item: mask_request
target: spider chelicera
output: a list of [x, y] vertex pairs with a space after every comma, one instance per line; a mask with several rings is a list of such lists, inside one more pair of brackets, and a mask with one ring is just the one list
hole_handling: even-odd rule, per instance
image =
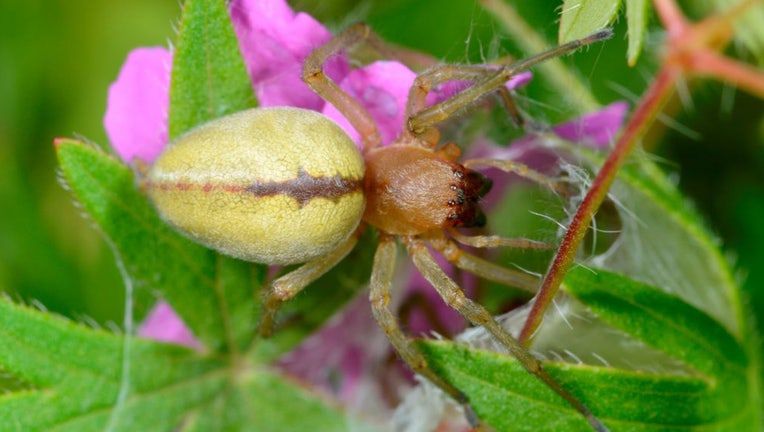
[[[440, 144], [437, 125], [489, 94], [498, 93], [513, 113], [515, 109], [505, 84], [515, 74], [537, 63], [611, 36], [608, 30], [503, 67], [441, 65], [419, 74], [409, 92], [402, 134], [391, 144], [382, 147], [379, 131], [370, 114], [360, 104], [323, 73], [323, 66], [330, 57], [361, 41], [384, 53], [387, 47], [364, 23], [351, 26], [312, 53], [304, 63], [303, 80], [319, 95], [339, 110], [359, 133], [363, 144], [362, 154], [341, 128], [317, 112], [291, 108], [258, 108], [224, 117], [193, 129], [170, 145], [149, 169], [143, 185], [162, 217], [184, 234], [225, 254], [264, 264], [305, 264], [275, 280], [265, 294], [260, 334], [271, 335], [279, 307], [342, 260], [353, 249], [364, 225], [374, 226], [379, 235], [370, 284], [370, 300], [374, 316], [403, 360], [417, 373], [424, 376], [464, 406], [468, 421], [477, 428], [481, 424], [463, 393], [429, 369], [425, 358], [410, 344], [389, 306], [397, 243], [404, 244], [416, 267], [447, 303], [474, 325], [483, 326], [527, 369], [579, 411], [596, 430], [608, 430], [583, 404], [554, 380], [535, 357], [497, 322], [486, 308], [466, 297], [458, 285], [441, 269], [427, 248], [437, 250], [456, 267], [490, 280], [534, 290], [538, 281], [529, 275], [496, 265], [462, 249], [457, 243], [478, 248], [503, 246], [544, 247], [530, 240], [461, 234], [456, 228], [482, 226], [486, 220], [478, 202], [490, 190], [492, 181], [472, 168], [480, 166], [493, 167], [518, 174], [554, 189], [558, 182], [509, 160], [475, 159], [458, 162], [461, 152], [455, 143]], [[425, 100], [432, 87], [451, 81], [469, 81], [467, 88], [445, 100], [427, 107]]]

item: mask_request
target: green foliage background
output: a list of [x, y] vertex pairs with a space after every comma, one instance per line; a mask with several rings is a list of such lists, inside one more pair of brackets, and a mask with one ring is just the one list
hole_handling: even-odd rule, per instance
[[[0, 289], [17, 299], [38, 301], [50, 310], [78, 319], [89, 317], [99, 323], [122, 322], [124, 288], [109, 248], [56, 181], [56, 164], [52, 143], [54, 137], [78, 134], [101, 145], [108, 146], [102, 124], [108, 85], [116, 76], [127, 52], [138, 46], [165, 45], [176, 38], [172, 29], [180, 14], [177, 0], [136, 0], [128, 2], [92, 2], [81, 0], [35, 0], [0, 3], [0, 202]], [[764, 310], [764, 250], [764, 102], [716, 83], [700, 82], [693, 85], [693, 105], [683, 107], [678, 101], [667, 109], [692, 135], [671, 131], [646, 138], [646, 145], [656, 149], [665, 170], [678, 173], [679, 186], [692, 198], [724, 242], [724, 248], [735, 259], [755, 312]], [[416, 48], [452, 62], [480, 62], [516, 51], [499, 26], [476, 2], [459, 0], [365, 2], [356, 7], [355, 2], [294, 2], [295, 8], [307, 10], [335, 30], [353, 21], [366, 20], [387, 40]], [[641, 93], [656, 66], [654, 41], [658, 28], [653, 17], [650, 21], [646, 51], [634, 69], [626, 67], [623, 19], [616, 27], [617, 38], [602, 47], [592, 48], [565, 63], [576, 62], [585, 80], [591, 82], [597, 98], [603, 103]], [[538, 78], [526, 93], [535, 102], [527, 107], [533, 117], [554, 123], [577, 114]], [[523, 15], [552, 42], [557, 38], [556, 2], [527, 2]], [[699, 16], [703, 13], [687, 5], [690, 15]]]

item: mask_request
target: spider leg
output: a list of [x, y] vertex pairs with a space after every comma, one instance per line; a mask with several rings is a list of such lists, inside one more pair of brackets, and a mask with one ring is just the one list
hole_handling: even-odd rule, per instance
[[508, 173], [512, 173], [532, 181], [546, 187], [552, 191], [564, 195], [568, 195], [570, 190], [566, 182], [557, 179], [543, 174], [530, 168], [522, 163], [510, 160], [483, 158], [469, 159], [463, 162], [463, 166], [469, 168], [473, 168], [477, 166], [496, 168]]
[[505, 108], [509, 114], [515, 126], [519, 128], [524, 129], [528, 124], [526, 120], [515, 103], [513, 98], [509, 90], [505, 86], [501, 86], [497, 91], [500, 98]]
[[[443, 121], [451, 116], [444, 112], [441, 117], [433, 117], [433, 121], [425, 128], [415, 128], [412, 122], [426, 107], [426, 98], [433, 88], [440, 84], [455, 81], [479, 82], [494, 74], [496, 70], [485, 66], [461, 65], [439, 65], [425, 71], [418, 75], [410, 89], [404, 118], [408, 119], [408, 127], [404, 129], [404, 134], [419, 136], [427, 136], [434, 125]], [[507, 88], [503, 86], [496, 89], [514, 121], [518, 124], [522, 124], [522, 120], [515, 104]], [[427, 142], [432, 146], [436, 146], [436, 142]]]
[[583, 46], [603, 40], [612, 36], [612, 30], [607, 29], [598, 32], [584, 38], [561, 45], [551, 50], [543, 52], [492, 71], [479, 81], [445, 101], [432, 105], [417, 112], [408, 120], [408, 129], [415, 134], [425, 131], [446, 119], [452, 116], [460, 110], [471, 105], [482, 97], [503, 87], [510, 78], [518, 73], [528, 69], [534, 65], [554, 57], [572, 52]]
[[509, 238], [492, 235], [475, 235], [471, 236], [465, 235], [452, 228], [448, 230], [450, 236], [460, 243], [467, 246], [478, 248], [489, 248], [508, 247], [522, 249], [545, 250], [554, 248], [555, 246], [551, 244], [526, 238]]
[[414, 372], [424, 377], [447, 393], [464, 407], [466, 418], [473, 427], [479, 428], [481, 425], [466, 396], [460, 391], [446, 382], [429, 368], [425, 359], [421, 354], [410, 342], [401, 329], [389, 306], [390, 300], [390, 292], [395, 265], [396, 251], [396, 244], [394, 238], [387, 236], [381, 236], [378, 248], [375, 254], [370, 286], [370, 301], [374, 317], [387, 336], [393, 346], [398, 353]]
[[441, 252], [445, 258], [455, 266], [478, 276], [484, 279], [494, 281], [506, 285], [522, 289], [531, 293], [535, 293], [538, 289], [539, 281], [538, 277], [527, 273], [506, 268], [493, 263], [461, 249], [454, 243], [438, 232], [435, 232], [424, 237], [429, 244], [434, 248]]
[[341, 51], [361, 42], [367, 43], [383, 54], [388, 51], [384, 43], [366, 24], [359, 23], [348, 27], [325, 44], [315, 49], [304, 62], [302, 78], [317, 94], [330, 103], [342, 113], [362, 137], [365, 150], [381, 145], [381, 138], [375, 122], [369, 113], [350, 95], [343, 90], [330, 78], [324, 73], [323, 68], [328, 59]]
[[589, 410], [584, 404], [557, 383], [544, 368], [539, 360], [535, 357], [503, 328], [484, 307], [465, 296], [460, 288], [440, 267], [429, 252], [421, 240], [409, 238], [407, 242], [407, 247], [415, 265], [423, 275], [437, 291], [445, 302], [457, 311], [474, 325], [482, 326], [496, 338], [522, 365], [527, 371], [536, 376], [585, 417], [591, 426], [596, 430], [601, 432], [609, 430]]
[[262, 337], [269, 337], [273, 332], [276, 314], [282, 303], [292, 298], [306, 287], [339, 263], [356, 245], [359, 232], [357, 231], [352, 236], [333, 251], [325, 255], [315, 258], [292, 271], [280, 277], [274, 281], [264, 295], [263, 308], [259, 332]]

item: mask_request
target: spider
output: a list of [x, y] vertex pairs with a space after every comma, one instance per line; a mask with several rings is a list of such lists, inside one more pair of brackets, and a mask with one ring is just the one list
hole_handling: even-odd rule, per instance
[[[472, 168], [483, 166], [514, 172], [555, 190], [559, 183], [522, 165], [506, 160], [474, 159], [458, 162], [462, 152], [455, 143], [441, 144], [436, 126], [488, 94], [498, 93], [516, 118], [516, 111], [504, 83], [515, 74], [545, 60], [612, 36], [609, 29], [503, 67], [441, 65], [421, 73], [412, 85], [407, 102], [403, 132], [391, 145], [382, 146], [379, 132], [370, 114], [325, 74], [323, 68], [328, 59], [361, 41], [386, 54], [386, 44], [364, 24], [355, 24], [312, 52], [304, 63], [303, 79], [314, 91], [343, 114], [360, 135], [364, 149], [360, 152], [344, 131], [319, 113], [293, 108], [257, 108], [218, 119], [190, 131], [169, 146], [148, 171], [144, 187], [161, 216], [182, 233], [222, 253], [250, 261], [272, 264], [305, 264], [276, 279], [265, 293], [260, 333], [264, 338], [272, 333], [279, 305], [290, 299], [338, 263], [353, 249], [364, 226], [374, 227], [379, 236], [370, 285], [370, 298], [373, 314], [397, 352], [412, 370], [431, 381], [464, 406], [467, 419], [474, 427], [483, 427], [463, 393], [428, 368], [425, 358], [410, 343], [389, 306], [397, 243], [403, 244], [416, 267], [447, 303], [473, 324], [486, 328], [521, 364], [579, 411], [596, 431], [608, 430], [580, 400], [563, 388], [546, 371], [540, 362], [502, 327], [484, 307], [465, 296], [459, 286], [439, 267], [427, 247], [437, 250], [456, 267], [486, 279], [534, 291], [536, 278], [496, 265], [462, 249], [457, 243], [478, 248], [503, 246], [544, 247], [530, 240], [461, 234], [456, 228], [484, 226], [486, 219], [478, 202], [491, 188], [491, 180]], [[441, 102], [427, 107], [426, 96], [437, 85], [455, 80], [471, 82], [469, 87]]]

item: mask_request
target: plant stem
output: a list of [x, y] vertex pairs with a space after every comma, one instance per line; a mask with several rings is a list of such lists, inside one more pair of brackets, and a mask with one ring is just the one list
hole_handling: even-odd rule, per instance
[[742, 89], [760, 98], [764, 99], [764, 74], [759, 70], [748, 65], [734, 61], [712, 52], [699, 52], [694, 57], [693, 67], [696, 75], [712, 77], [720, 81], [726, 82]]
[[577, 250], [595, 214], [606, 196], [610, 186], [623, 163], [630, 154], [635, 145], [644, 134], [660, 112], [663, 105], [672, 92], [676, 71], [671, 68], [663, 68], [659, 73], [643, 96], [623, 132], [619, 137], [612, 152], [608, 156], [575, 214], [550, 267], [547, 272], [519, 338], [520, 342], [527, 346], [541, 323], [544, 314], [558, 291], [564, 277], [573, 262]]

